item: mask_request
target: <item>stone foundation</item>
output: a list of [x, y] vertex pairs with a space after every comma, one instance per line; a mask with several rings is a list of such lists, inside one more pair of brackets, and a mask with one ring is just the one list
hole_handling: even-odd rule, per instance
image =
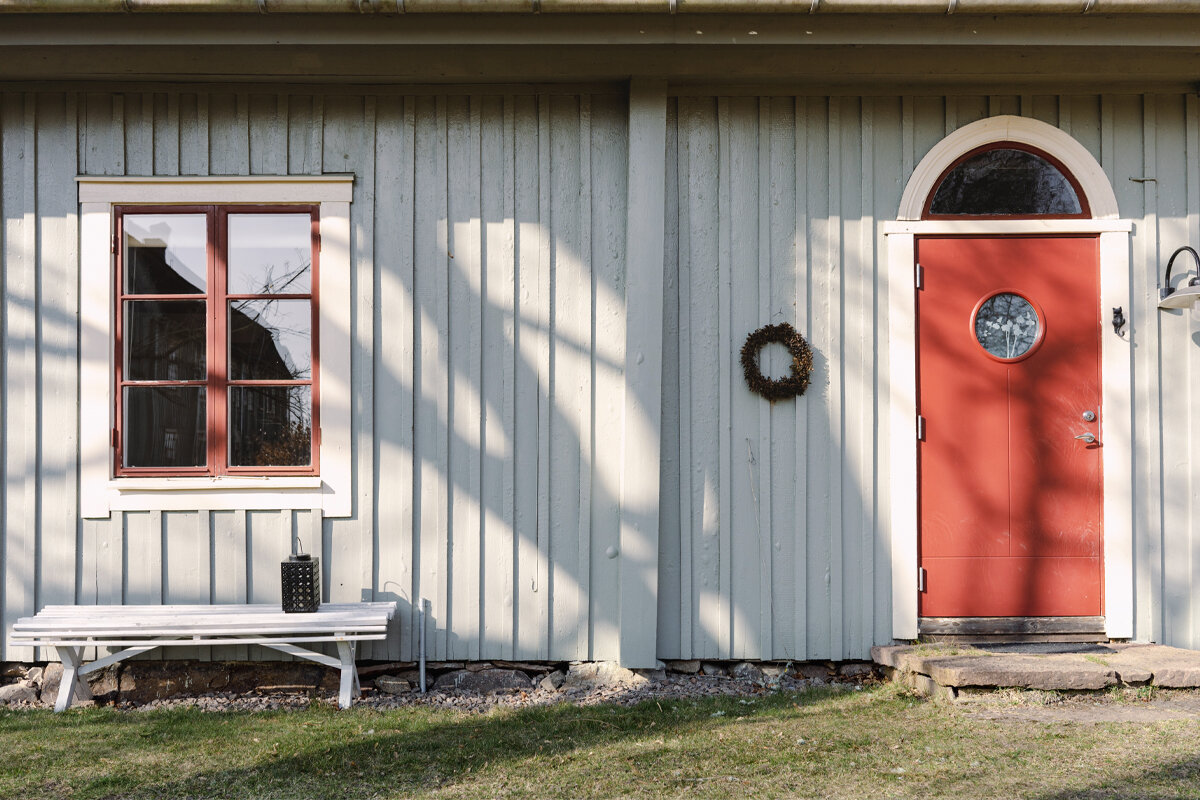
[[[704, 675], [768, 685], [785, 677], [821, 682], [859, 682], [877, 677], [871, 662], [762, 662], [697, 660], [660, 662], [656, 669], [627, 670], [612, 662], [426, 662], [426, 678], [428, 690], [454, 690], [484, 693], [545, 690], [585, 686], [626, 688], [662, 678], [669, 674]], [[308, 662], [210, 662], [186, 660], [147, 660], [131, 659], [87, 676], [95, 701], [100, 704], [129, 703], [141, 704], [173, 698], [211, 694], [334, 693], [338, 686], [338, 671]], [[62, 664], [51, 662], [38, 664], [0, 663], [0, 705], [37, 702], [52, 707], [62, 676]], [[415, 662], [360, 662], [359, 673], [362, 684], [382, 692], [399, 693], [419, 690], [419, 665]]]

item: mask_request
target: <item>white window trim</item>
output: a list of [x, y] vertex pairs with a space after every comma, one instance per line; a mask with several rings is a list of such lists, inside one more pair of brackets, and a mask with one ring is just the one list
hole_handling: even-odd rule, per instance
[[[905, 190], [896, 221], [884, 223], [889, 322], [891, 454], [890, 460], [893, 638], [914, 640], [918, 635], [917, 542], [918, 538], [916, 322], [914, 272], [917, 236], [934, 234], [985, 235], [1038, 234], [1094, 234], [1099, 236], [1100, 282], [1100, 312], [1120, 306], [1131, 314], [1133, 292], [1129, 264], [1131, 221], [1120, 220], [1115, 196], [1103, 169], [1083, 146], [1067, 134], [1041, 121], [1006, 115], [982, 120], [959, 129], [938, 143], [917, 166]], [[1093, 214], [1093, 219], [959, 220], [919, 220], [925, 201], [941, 173], [966, 152], [995, 141], [1013, 141], [1033, 145], [1058, 159], [1079, 181]], [[1105, 324], [1102, 337], [1102, 429], [1104, 608], [1106, 634], [1112, 638], [1132, 638], [1134, 610], [1132, 428], [1131, 342], [1128, 333], [1120, 338]]]
[[[321, 509], [325, 516], [344, 517], [352, 514], [351, 321], [351, 265], [350, 210], [353, 175], [220, 177], [77, 177], [81, 220], [81, 397], [79, 419], [81, 438], [81, 517], [106, 519], [114, 511], [156, 510]], [[320, 204], [319, 332], [320, 362], [320, 476], [131, 478], [113, 477], [115, 351], [113, 347], [115, 274], [113, 207], [119, 205]]]

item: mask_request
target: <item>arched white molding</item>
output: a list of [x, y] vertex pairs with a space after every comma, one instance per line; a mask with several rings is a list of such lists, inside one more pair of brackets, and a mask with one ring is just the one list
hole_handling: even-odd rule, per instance
[[935, 187], [935, 183], [946, 169], [967, 152], [992, 143], [1007, 141], [1031, 146], [1054, 156], [1078, 182], [1085, 195], [1094, 219], [1119, 219], [1116, 197], [1102, 168], [1088, 150], [1068, 134], [1049, 124], [1033, 119], [1009, 115], [1003, 115], [980, 120], [957, 130], [943, 139], [929, 151], [913, 172], [901, 200], [898, 220], [920, 220], [926, 200]]

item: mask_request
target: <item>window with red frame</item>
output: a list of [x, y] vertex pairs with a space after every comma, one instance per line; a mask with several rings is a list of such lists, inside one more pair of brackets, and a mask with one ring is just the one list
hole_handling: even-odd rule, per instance
[[183, 476], [311, 474], [317, 473], [317, 332], [318, 208], [313, 206], [129, 206], [116, 208], [117, 275], [116, 342], [116, 474], [120, 476]]

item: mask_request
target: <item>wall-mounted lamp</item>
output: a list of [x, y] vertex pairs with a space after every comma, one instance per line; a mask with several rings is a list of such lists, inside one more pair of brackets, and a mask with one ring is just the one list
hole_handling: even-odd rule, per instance
[[[1165, 284], [1160, 288], [1160, 299], [1159, 308], [1191, 308], [1200, 302], [1200, 256], [1194, 248], [1185, 245], [1179, 248], [1171, 255], [1166, 268]], [[1172, 268], [1175, 258], [1185, 251], [1191, 255], [1196, 265], [1197, 274], [1190, 277], [1184, 285], [1177, 290], [1170, 285]]]

